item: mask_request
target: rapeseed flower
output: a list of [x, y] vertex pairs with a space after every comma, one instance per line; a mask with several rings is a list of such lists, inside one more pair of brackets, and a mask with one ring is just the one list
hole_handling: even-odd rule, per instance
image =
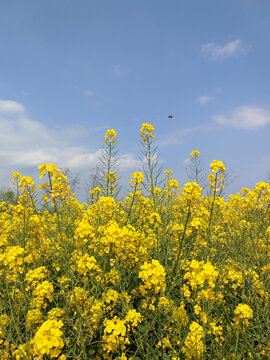
[[202, 326], [200, 325], [196, 322], [192, 322], [189, 328], [189, 331], [183, 347], [182, 349], [183, 353], [185, 353], [187, 359], [192, 359], [190, 358], [199, 359], [201, 358], [204, 351], [204, 342], [203, 344], [204, 332]]
[[140, 269], [139, 278], [141, 278], [144, 283], [144, 285], [139, 287], [143, 295], [144, 294], [146, 293], [147, 289], [152, 289], [157, 293], [161, 290], [165, 290], [166, 285], [165, 284], [165, 279], [166, 273], [164, 267], [160, 264], [158, 260], [154, 259], [153, 259], [151, 263], [144, 262]]
[[[158, 178], [156, 150], [151, 148], [155, 129], [149, 124], [142, 124], [141, 135], [144, 157], [142, 171], [134, 172], [130, 180], [131, 192], [121, 201], [117, 201], [114, 187], [118, 184], [114, 148], [118, 136], [112, 128], [108, 130], [103, 148], [107, 165], [91, 194], [90, 203], [80, 204], [71, 192], [67, 178], [54, 163], [40, 165], [40, 175], [48, 178], [39, 186], [40, 194], [34, 195], [35, 185], [33, 179], [15, 172], [13, 178], [16, 188], [15, 204], [0, 203], [0, 360], [56, 358], [62, 360], [72, 357], [110, 360], [115, 359], [129, 360], [134, 356], [151, 359], [158, 357], [176, 360], [206, 358], [217, 359], [256, 357], [264, 359], [269, 358], [267, 307], [269, 296], [268, 284], [270, 227], [267, 221], [269, 213], [270, 183], [258, 182], [253, 190], [244, 187], [240, 192], [225, 199], [221, 196], [224, 181], [225, 165], [217, 159], [211, 163], [211, 173], [208, 178], [211, 190], [204, 195], [199, 174], [200, 154], [196, 149], [191, 155], [194, 182], [188, 182], [180, 193], [178, 183], [171, 170], [166, 170], [163, 182]], [[37, 205], [36, 200], [43, 197], [48, 202]]]
[[133, 173], [129, 182], [131, 185], [131, 187], [134, 187], [144, 183], [144, 177], [143, 173], [142, 173], [138, 171], [137, 171]]
[[234, 321], [235, 321], [236, 326], [241, 323], [245, 324], [247, 327], [249, 324], [249, 320], [253, 318], [253, 312], [251, 308], [246, 304], [239, 304], [234, 311], [235, 314], [237, 315]]
[[213, 161], [210, 165], [211, 169], [214, 173], [218, 173], [219, 170], [222, 174], [223, 174], [226, 169], [226, 168], [222, 161], [217, 160], [213, 160]]
[[52, 358], [57, 358], [61, 352], [64, 345], [63, 341], [61, 337], [64, 333], [60, 330], [63, 326], [63, 322], [55, 320], [46, 320], [40, 327], [37, 331], [34, 337], [31, 341], [31, 345], [33, 346], [33, 355], [42, 356], [46, 354]]
[[136, 327], [138, 324], [138, 323], [142, 322], [143, 318], [143, 317], [140, 313], [135, 310], [137, 309], [130, 309], [125, 317], [125, 321], [131, 325], [132, 327]]
[[115, 130], [113, 129], [108, 129], [105, 135], [105, 138], [104, 143], [110, 143], [115, 144], [117, 141], [117, 134]]
[[152, 139], [154, 138], [154, 134], [153, 133], [155, 129], [151, 124], [145, 123], [143, 123], [141, 128], [140, 131], [141, 131], [141, 135], [140, 137], [145, 143], [148, 139]]
[[192, 151], [190, 154], [191, 158], [191, 162], [192, 161], [200, 156], [200, 152], [198, 150], [194, 150], [196, 151]]

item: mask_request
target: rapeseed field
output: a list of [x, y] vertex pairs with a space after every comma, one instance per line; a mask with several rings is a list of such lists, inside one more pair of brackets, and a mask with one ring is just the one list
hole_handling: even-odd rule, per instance
[[270, 184], [266, 182], [257, 183], [254, 189], [243, 188], [238, 194], [230, 195], [226, 201], [223, 196], [225, 167], [222, 161], [215, 160], [210, 164], [207, 187], [200, 185], [199, 172], [200, 153], [196, 150], [190, 154], [195, 177], [180, 190], [178, 181], [174, 179], [172, 171], [167, 170], [162, 174], [159, 168], [153, 125], [143, 124], [141, 130], [141, 147], [144, 158], [142, 168], [131, 176], [128, 195], [120, 201], [117, 168], [117, 135], [115, 130], [109, 129], [105, 136], [103, 157], [98, 170], [99, 186], [90, 191], [91, 199], [89, 203], [80, 204], [70, 190], [67, 178], [53, 163], [38, 166], [43, 183], [37, 189], [33, 179], [15, 172], [12, 177], [17, 190], [17, 203], [13, 205], [2, 202], [0, 208], [0, 359], [32, 360], [51, 359], [185, 360], [194, 359], [224, 360], [235, 359], [259, 359], [266, 360], [270, 358], [270, 308], [269, 304], [270, 266]]

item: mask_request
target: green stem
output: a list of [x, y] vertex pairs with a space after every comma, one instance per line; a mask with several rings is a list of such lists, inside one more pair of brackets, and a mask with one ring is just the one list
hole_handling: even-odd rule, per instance
[[150, 191], [152, 195], [154, 206], [154, 210], [156, 210], [156, 202], [154, 190], [153, 170], [153, 166], [151, 160], [151, 145], [148, 136], [147, 141], [147, 146], [148, 152], [147, 156], [148, 164], [150, 179]]

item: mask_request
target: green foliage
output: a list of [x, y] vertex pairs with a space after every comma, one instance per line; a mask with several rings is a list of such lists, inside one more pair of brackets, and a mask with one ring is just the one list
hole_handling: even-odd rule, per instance
[[17, 197], [15, 193], [12, 189], [8, 188], [9, 189], [1, 189], [0, 192], [0, 202], [6, 202], [8, 204], [13, 204], [13, 205], [17, 203]]

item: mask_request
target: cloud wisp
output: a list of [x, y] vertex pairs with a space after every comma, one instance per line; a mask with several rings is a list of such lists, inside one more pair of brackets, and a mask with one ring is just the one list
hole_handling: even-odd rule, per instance
[[213, 97], [205, 96], [201, 96], [197, 98], [197, 102], [203, 105], [204, 104], [205, 104], [213, 100]]
[[[89, 130], [81, 126], [65, 127], [59, 126], [54, 129], [50, 129], [40, 122], [30, 119], [24, 106], [17, 102], [9, 100], [0, 100], [0, 161], [1, 165], [0, 186], [10, 183], [10, 177], [12, 172], [16, 170], [24, 172], [26, 174], [33, 173], [34, 168], [43, 163], [54, 163], [59, 167], [70, 168], [71, 171], [77, 171], [84, 172], [96, 166], [102, 150], [90, 151], [86, 147], [75, 145], [75, 141], [84, 137], [90, 133], [95, 134], [98, 129]], [[120, 157], [120, 167], [124, 169], [130, 169], [137, 166], [137, 161], [132, 154], [125, 154]]]
[[270, 111], [262, 108], [251, 106], [243, 106], [236, 108], [233, 112], [231, 117], [226, 117], [223, 115], [216, 115], [211, 118], [220, 124], [229, 125], [234, 127], [243, 129], [248, 130], [254, 130], [262, 128], [266, 126], [270, 121]]
[[208, 124], [204, 124], [206, 125], [202, 125], [183, 129], [174, 131], [174, 132], [166, 137], [162, 140], [161, 141], [159, 145], [161, 147], [163, 147], [171, 145], [180, 145], [184, 143], [184, 137], [199, 131], [212, 131], [214, 127]]
[[232, 57], [238, 54], [245, 54], [246, 50], [243, 44], [243, 40], [237, 39], [236, 40], [229, 42], [228, 43], [223, 45], [219, 45], [213, 42], [208, 43], [203, 45], [202, 48], [202, 53], [206, 56], [210, 58], [212, 60], [219, 60], [221, 61]]
[[129, 71], [128, 69], [123, 67], [124, 66], [118, 65], [116, 65], [113, 69], [114, 74], [118, 77], [123, 77], [127, 75]]
[[93, 96], [94, 94], [95, 93], [91, 90], [87, 89], [85, 91], [85, 95], [89, 96]]

